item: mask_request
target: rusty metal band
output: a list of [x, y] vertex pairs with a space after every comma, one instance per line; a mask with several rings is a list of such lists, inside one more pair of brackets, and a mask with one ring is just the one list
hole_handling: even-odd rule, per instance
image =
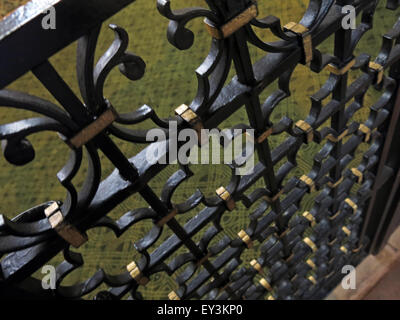
[[245, 10], [218, 29], [214, 24], [207, 19], [204, 20], [205, 25], [207, 30], [212, 37], [216, 39], [223, 39], [227, 38], [232, 35], [256, 17], [258, 16], [258, 9], [256, 4], [253, 4]]
[[308, 266], [309, 266], [313, 269], [316, 269], [316, 266], [314, 262], [310, 259], [309, 258], [306, 262]]
[[315, 285], [317, 284], [317, 283], [316, 279], [312, 276], [309, 276], [307, 279]]
[[336, 238], [332, 240], [328, 243], [330, 246], [331, 246], [335, 244], [337, 242], [337, 238]]
[[221, 199], [225, 202], [227, 208], [231, 211], [235, 209], [236, 205], [236, 204], [230, 193], [223, 187], [221, 187], [216, 190], [216, 193], [219, 197]]
[[341, 213], [340, 209], [339, 211], [337, 211], [334, 215], [329, 217], [330, 220], [335, 220]]
[[193, 128], [197, 132], [199, 145], [203, 145], [207, 143], [207, 138], [209, 138], [205, 136], [203, 132], [204, 127], [202, 122], [199, 116], [191, 109], [187, 106], [187, 105], [183, 104], [176, 108], [175, 110], [175, 114], [179, 116], [181, 118]]
[[287, 233], [291, 230], [288, 228], [286, 230], [279, 235], [276, 233], [275, 234], [276, 237], [280, 239], [282, 239], [285, 235], [286, 237]]
[[264, 273], [262, 267], [257, 261], [257, 259], [256, 261], [255, 259], [250, 262], [250, 263], [254, 270], [255, 269], [259, 274], [263, 275]]
[[162, 227], [175, 217], [178, 213], [178, 211], [176, 207], [174, 207], [172, 211], [167, 215], [158, 221], [156, 224], [158, 227]]

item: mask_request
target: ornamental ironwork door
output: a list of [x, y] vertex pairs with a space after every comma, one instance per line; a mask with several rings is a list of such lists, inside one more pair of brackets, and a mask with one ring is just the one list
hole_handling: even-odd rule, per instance
[[[33, 117], [0, 125], [4, 159], [16, 166], [25, 166], [35, 161], [35, 149], [29, 138], [41, 132], [59, 133], [59, 143], [70, 149], [70, 158], [54, 177], [65, 190], [65, 198], [50, 199], [21, 213], [0, 217], [0, 296], [5, 297], [29, 297], [49, 299], [142, 299], [145, 288], [161, 276], [175, 288], [164, 298], [175, 299], [322, 299], [342, 280], [342, 266], [357, 265], [369, 252], [377, 253], [399, 222], [399, 121], [400, 103], [397, 99], [400, 76], [400, 21], [384, 34], [379, 54], [355, 53], [359, 42], [374, 29], [374, 16], [379, 6], [389, 14], [400, 6], [399, 0], [309, 0], [303, 18], [299, 21], [281, 24], [280, 18], [272, 15], [260, 16], [259, 8], [265, 0], [205, 0], [202, 7], [173, 10], [174, 0], [153, 1], [160, 14], [159, 21], [169, 20], [166, 40], [179, 50], [187, 50], [193, 45], [196, 34], [189, 29], [193, 19], [202, 18], [211, 44], [208, 55], [196, 72], [198, 93], [188, 101], [176, 101], [176, 109], [164, 120], [151, 105], [130, 106], [130, 113], [122, 113], [105, 94], [106, 80], [116, 66], [128, 80], [139, 82], [145, 73], [146, 64], [142, 58], [128, 51], [128, 34], [122, 26], [109, 25], [116, 37], [110, 47], [97, 60], [96, 51], [101, 24], [115, 13], [137, 4], [132, 0], [54, 0], [29, 2], [0, 21], [0, 107], [32, 111]], [[177, 122], [178, 132], [189, 127], [196, 130], [217, 128], [239, 110], [245, 111], [246, 120], [232, 125], [230, 139], [237, 139], [234, 129], [253, 129], [256, 164], [250, 174], [238, 175], [236, 169], [244, 164], [237, 161], [227, 166], [231, 173], [228, 183], [222, 183], [212, 196], [197, 190], [182, 196], [182, 185], [198, 178], [189, 165], [179, 163], [158, 189], [151, 183], [172, 166], [156, 160], [170, 155], [168, 129], [171, 120]], [[140, 257], [122, 267], [118, 275], [100, 269], [81, 283], [70, 285], [64, 280], [86, 264], [77, 248], [91, 243], [90, 230], [108, 228], [119, 238], [143, 221], [147, 227], [146, 235], [137, 239], [126, 255]], [[304, 107], [308, 114], [301, 119], [275, 114], [290, 96], [297, 79], [292, 76], [296, 68], [307, 68], [312, 76], [328, 71], [328, 76]], [[79, 94], [69, 86], [49, 59], [76, 40], [77, 44], [76, 70]], [[24, 88], [11, 90], [8, 85], [29, 71], [48, 90], [55, 102], [23, 92]], [[60, 252], [64, 260], [57, 265], [54, 288], [45, 288], [36, 273]], [[167, 134], [164, 141], [148, 142], [141, 126], [147, 120]], [[146, 205], [130, 208], [116, 220], [108, 214], [128, 198], [140, 199]], [[224, 228], [223, 219], [229, 217], [234, 220], [243, 211], [246, 224], [233, 233]], [[52, 7], [57, 15], [57, 29], [43, 30], [43, 15]], [[354, 29], [343, 27], [343, 19], [349, 14], [342, 8], [351, 5], [359, 18]], [[306, 148], [310, 154], [309, 171], [299, 172], [299, 153]], [[127, 154], [121, 142], [143, 146], [136, 154]], [[106, 160], [115, 169], [105, 176], [102, 167]], [[145, 155], [156, 148], [160, 151], [150, 163]], [[85, 167], [83, 183], [76, 184], [74, 178]], [[376, 101], [366, 104], [369, 90], [375, 90]], [[332, 53], [322, 49], [329, 39], [333, 40]], [[252, 47], [264, 52], [255, 62]], [[261, 36], [268, 32], [276, 39], [268, 42]], [[362, 121], [356, 116], [361, 109], [367, 116]], [[199, 149], [209, 145], [199, 137]]]

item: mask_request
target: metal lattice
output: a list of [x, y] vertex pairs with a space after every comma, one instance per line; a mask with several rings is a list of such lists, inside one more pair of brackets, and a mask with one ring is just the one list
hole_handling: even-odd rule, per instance
[[[140, 291], [158, 272], [173, 277], [178, 289], [169, 294], [169, 299], [302, 299], [323, 298], [341, 279], [343, 265], [357, 265], [365, 256], [368, 243], [364, 223], [389, 120], [395, 103], [400, 55], [399, 42], [400, 26], [398, 22], [384, 37], [382, 48], [376, 60], [365, 54], [353, 56], [359, 40], [372, 28], [373, 15], [379, 1], [363, 0], [356, 1], [312, 0], [302, 20], [282, 27], [279, 18], [272, 16], [258, 19], [257, 2], [246, 0], [206, 0], [209, 9], [194, 8], [176, 11], [171, 9], [169, 0], [157, 0], [158, 11], [169, 20], [168, 41], [180, 50], [192, 47], [194, 34], [185, 27], [193, 19], [203, 16], [212, 41], [211, 52], [196, 72], [199, 83], [198, 94], [189, 106], [181, 107], [173, 119], [178, 122], [179, 128], [215, 128], [241, 108], [245, 108], [249, 122], [233, 127], [255, 129], [257, 161], [253, 174], [238, 176], [233, 168], [230, 182], [209, 199], [198, 190], [183, 203], [173, 203], [172, 198], [180, 183], [195, 177], [188, 166], [183, 165], [168, 179], [159, 196], [148, 183], [168, 166], [146, 162], [146, 151], [161, 145], [168, 155], [168, 140], [154, 143], [145, 143], [146, 132], [129, 128], [150, 119], [160, 128], [167, 129], [171, 119], [160, 119], [151, 107], [145, 105], [129, 114], [120, 114], [103, 95], [103, 88], [109, 72], [117, 66], [129, 80], [139, 80], [144, 74], [145, 64], [140, 57], [127, 52], [128, 36], [123, 28], [112, 25], [116, 40], [95, 66], [94, 57], [101, 22], [97, 21], [79, 40], [77, 68], [82, 101], [71, 90], [47, 59], [54, 51], [44, 53], [30, 69], [64, 109], [48, 101], [19, 92], [4, 89], [0, 91], [0, 105], [33, 111], [42, 116], [0, 126], [0, 134], [5, 158], [12, 164], [23, 165], [33, 160], [33, 147], [26, 138], [40, 131], [56, 131], [71, 150], [71, 158], [57, 176], [67, 193], [66, 200], [55, 199], [26, 211], [10, 221], [2, 215], [0, 222], [1, 287], [50, 298], [81, 298], [104, 284], [109, 288], [97, 294], [97, 299], [121, 298], [129, 294], [130, 298], [141, 299]], [[111, 229], [118, 237], [144, 219], [153, 225], [145, 237], [134, 243], [142, 258], [129, 264], [123, 274], [112, 276], [101, 270], [85, 282], [74, 286], [63, 285], [64, 278], [85, 262], [71, 249], [88, 241], [86, 230], [102, 226]], [[303, 120], [295, 121], [286, 116], [275, 123], [271, 118], [275, 108], [290, 95], [291, 75], [300, 63], [316, 73], [328, 68], [330, 75], [319, 91], [312, 96], [308, 116]], [[248, 225], [234, 237], [226, 235], [213, 242], [222, 232], [221, 217], [234, 214], [237, 203], [242, 203], [248, 210]], [[60, 251], [66, 260], [57, 267], [57, 285], [55, 290], [42, 290], [41, 283], [31, 275]], [[299, 176], [293, 175], [299, 150], [306, 144], [319, 144], [311, 170]], [[149, 207], [131, 209], [116, 222], [106, 215], [126, 198], [140, 195]], [[369, 110], [369, 118], [363, 123], [354, 121], [353, 114], [364, 107], [364, 97], [371, 85], [381, 92], [380, 98]], [[362, 19], [356, 30], [345, 30], [341, 27], [343, 6], [352, 4]], [[109, 135], [133, 143], [147, 144], [144, 150], [128, 159]], [[77, 191], [72, 181], [81, 165], [85, 149], [88, 169], [84, 185]], [[102, 181], [99, 151], [105, 154], [117, 169]], [[334, 54], [323, 53], [316, 48], [334, 33], [335, 39]], [[269, 30], [280, 40], [266, 43], [256, 33], [257, 29]], [[254, 64], [249, 52], [249, 43], [267, 54]], [[256, 244], [258, 258], [245, 265], [241, 257]], [[279, 88], [263, 102], [259, 96], [276, 80]], [[178, 222], [177, 216], [193, 213], [200, 205], [205, 206], [184, 225]], [[270, 138], [284, 134], [288, 136], [279, 146], [271, 149]], [[155, 248], [155, 243], [168, 228], [174, 234]], [[307, 212], [303, 209], [302, 200], [312, 195], [313, 205]], [[355, 156], [362, 145], [366, 146], [360, 161], [352, 167]], [[237, 75], [225, 86], [231, 65]], [[115, 1], [115, 12], [131, 1]], [[399, 1], [388, 0], [388, 8], [397, 9]], [[348, 75], [357, 72], [356, 80], [350, 84]], [[260, 179], [265, 186], [250, 190]], [[17, 67], [13, 78], [22, 75]], [[3, 88], [11, 78], [0, 83]], [[179, 248], [185, 248], [184, 253], [177, 254]]]

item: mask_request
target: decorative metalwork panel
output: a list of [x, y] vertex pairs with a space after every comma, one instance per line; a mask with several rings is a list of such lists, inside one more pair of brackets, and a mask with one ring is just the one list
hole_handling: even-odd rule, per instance
[[[82, 99], [78, 98], [47, 59], [54, 53], [51, 48], [32, 63], [31, 70], [57, 101], [59, 105], [25, 93], [4, 89], [0, 91], [0, 105], [35, 112], [40, 116], [0, 126], [0, 135], [5, 159], [14, 165], [23, 166], [34, 160], [35, 151], [28, 137], [39, 132], [54, 131], [70, 149], [70, 158], [56, 176], [66, 192], [65, 199], [51, 199], [10, 219], [0, 215], [1, 289], [48, 298], [77, 299], [106, 287], [95, 295], [96, 299], [142, 299], [141, 290], [160, 273], [174, 279], [177, 289], [168, 295], [168, 299], [312, 299], [325, 297], [342, 279], [342, 266], [359, 264], [368, 250], [368, 236], [364, 222], [373, 186], [385, 179], [376, 175], [388, 124], [395, 105], [399, 75], [399, 22], [384, 36], [380, 53], [375, 59], [367, 54], [354, 55], [357, 44], [372, 27], [373, 16], [379, 1], [363, 0], [353, 1], [311, 0], [303, 19], [283, 26], [276, 16], [259, 17], [255, 0], [206, 0], [207, 8], [172, 9], [170, 0], [157, 0], [157, 9], [169, 22], [167, 40], [178, 49], [187, 50], [193, 45], [195, 34], [186, 27], [193, 19], [202, 17], [212, 42], [209, 54], [197, 70], [198, 94], [187, 107], [177, 100], [177, 111], [168, 119], [163, 119], [147, 104], [127, 114], [120, 113], [104, 95], [104, 86], [111, 71], [117, 67], [129, 80], [138, 81], [144, 76], [146, 66], [142, 58], [128, 51], [128, 34], [121, 26], [110, 25], [116, 40], [95, 64], [95, 54], [100, 28], [99, 22], [78, 40], [77, 75]], [[178, 189], [185, 181], [197, 179], [188, 165], [180, 164], [178, 170], [169, 177], [159, 194], [150, 187], [151, 181], [168, 166], [155, 161], [166, 156], [171, 157], [168, 140], [149, 143], [140, 125], [149, 120], [166, 133], [171, 120], [176, 121], [179, 129], [215, 129], [242, 107], [247, 111], [248, 123], [237, 123], [232, 129], [255, 129], [256, 162], [253, 173], [239, 176], [235, 169], [241, 165], [238, 161], [228, 167], [232, 170], [230, 182], [217, 190], [214, 196], [208, 197], [198, 190], [180, 204], [174, 201]], [[66, 277], [84, 264], [82, 256], [73, 250], [89, 241], [88, 230], [101, 227], [110, 228], [118, 238], [141, 221], [147, 221], [152, 227], [145, 236], [134, 243], [134, 250], [140, 253], [141, 259], [129, 263], [123, 273], [113, 276], [101, 269], [81, 284], [69, 286], [64, 283]], [[308, 116], [298, 121], [285, 116], [275, 122], [274, 111], [291, 93], [292, 74], [300, 64], [307, 67], [315, 74], [327, 69], [331, 74], [319, 90], [311, 98]], [[31, 276], [61, 251], [65, 260], [57, 266], [56, 289], [44, 291], [41, 281]], [[235, 208], [240, 204], [248, 209], [248, 225], [234, 237], [224, 234], [221, 219], [227, 215], [235, 216]], [[309, 144], [318, 145], [311, 170], [300, 175], [294, 174], [300, 150]], [[129, 197], [141, 197], [148, 205], [142, 208], [132, 208], [116, 221], [107, 215]], [[369, 116], [365, 122], [355, 122], [353, 115], [365, 106], [364, 99], [368, 89], [374, 86], [380, 93], [379, 99], [369, 108]], [[361, 21], [355, 30], [342, 28], [342, 7], [353, 4]], [[111, 137], [143, 146], [143, 150], [129, 159]], [[116, 170], [103, 179], [99, 151], [111, 161]], [[334, 34], [334, 53], [323, 52], [318, 47]], [[82, 186], [75, 185], [74, 178], [83, 165], [87, 166], [86, 179]], [[266, 55], [254, 63], [249, 50], [250, 45], [263, 51]], [[272, 43], [262, 40], [260, 31], [269, 31], [278, 39]], [[279, 87], [262, 102], [260, 97], [275, 82]], [[161, 151], [153, 163], [148, 163], [146, 155], [156, 149]], [[277, 136], [285, 136], [282, 143], [272, 149], [270, 140]], [[400, 6], [399, 1], [389, 0], [386, 7], [394, 10]], [[251, 249], [256, 259], [245, 263], [243, 258]], [[115, 1], [114, 11], [133, 1]], [[305, 198], [312, 199], [312, 206], [306, 211], [303, 204]], [[168, 229], [174, 233], [164, 241], [159, 241]], [[236, 76], [227, 83], [230, 68], [235, 70]], [[184, 216], [191, 217], [185, 224], [178, 222]], [[18, 69], [14, 78], [19, 77], [23, 71]], [[350, 82], [349, 73], [357, 74]], [[355, 157], [361, 149], [363, 157]], [[199, 138], [199, 145], [208, 144]]]

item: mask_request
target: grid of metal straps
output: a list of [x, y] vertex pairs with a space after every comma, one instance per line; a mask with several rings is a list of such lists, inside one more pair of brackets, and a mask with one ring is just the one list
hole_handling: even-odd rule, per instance
[[[151, 107], [145, 105], [129, 114], [120, 114], [103, 95], [103, 88], [109, 72], [116, 66], [131, 80], [138, 80], [143, 76], [145, 64], [140, 57], [127, 52], [128, 35], [121, 27], [112, 25], [116, 40], [94, 67], [93, 63], [99, 24], [78, 40], [77, 70], [83, 102], [77, 98], [47, 59], [31, 70], [65, 110], [42, 99], [6, 89], [0, 90], [0, 105], [27, 109], [45, 116], [0, 126], [0, 137], [4, 142], [4, 155], [9, 162], [22, 165], [32, 161], [32, 147], [26, 137], [37, 132], [47, 130], [56, 131], [71, 150], [71, 158], [57, 177], [68, 193], [65, 201], [51, 201], [33, 208], [10, 220], [2, 216], [0, 221], [1, 285], [49, 297], [72, 299], [83, 297], [105, 283], [109, 289], [96, 294], [97, 299], [140, 298], [141, 287], [148, 284], [153, 275], [161, 272], [175, 278], [178, 289], [168, 295], [168, 299], [300, 299], [323, 298], [343, 277], [341, 270], [344, 265], [356, 265], [365, 257], [368, 239], [363, 232], [363, 223], [384, 140], [385, 124], [390, 117], [397, 91], [396, 72], [400, 57], [399, 42], [400, 27], [398, 23], [384, 36], [382, 48], [375, 60], [365, 53], [354, 57], [354, 49], [370, 28], [378, 1], [364, 0], [353, 1], [311, 0], [303, 19], [283, 26], [276, 16], [259, 17], [257, 3], [250, 0], [206, 0], [209, 9], [195, 8], [173, 11], [169, 0], [157, 0], [157, 9], [169, 20], [168, 41], [181, 50], [192, 47], [194, 34], [185, 27], [192, 19], [202, 17], [212, 40], [210, 54], [196, 72], [199, 83], [197, 96], [190, 105], [182, 105], [174, 111], [179, 130], [190, 128], [197, 130], [215, 128], [240, 108], [246, 108], [248, 123], [234, 127], [254, 129], [258, 161], [252, 174], [239, 176], [233, 164], [230, 184], [220, 187], [210, 199], [197, 191], [183, 203], [172, 203], [176, 187], [194, 175], [185, 164], [169, 178], [158, 196], [148, 182], [168, 165], [146, 162], [146, 151], [162, 145], [163, 155], [168, 154], [168, 140], [148, 144], [144, 150], [128, 160], [109, 135], [134, 143], [144, 143], [144, 132], [126, 128], [150, 119], [160, 128], [168, 128], [169, 120], [159, 118]], [[72, 286], [63, 285], [63, 278], [84, 263], [81, 256], [70, 249], [89, 241], [85, 231], [100, 226], [112, 229], [118, 237], [141, 220], [151, 221], [153, 227], [145, 237], [134, 243], [142, 258], [127, 265], [124, 273], [112, 276], [101, 270], [85, 282]], [[270, 120], [275, 108], [290, 95], [291, 74], [300, 63], [315, 73], [328, 69], [330, 76], [320, 90], [312, 96], [308, 115], [304, 120], [295, 121], [285, 116], [278, 123]], [[249, 211], [248, 224], [234, 239], [226, 235], [211, 246], [212, 240], [222, 232], [221, 219], [224, 215], [234, 215], [237, 202], [242, 202]], [[57, 268], [57, 285], [55, 290], [41, 290], [41, 282], [30, 277], [34, 272], [59, 252], [63, 252], [65, 259]], [[320, 144], [320, 150], [314, 157], [311, 171], [299, 177], [292, 174], [299, 150], [306, 144]], [[138, 193], [149, 205], [145, 208], [132, 209], [115, 222], [106, 215], [120, 203]], [[369, 109], [369, 117], [365, 123], [359, 123], [351, 117], [364, 106], [364, 97], [371, 86], [382, 92], [381, 97]], [[342, 28], [342, 7], [352, 4], [363, 20], [356, 30]], [[81, 166], [83, 148], [88, 155], [88, 173], [83, 187], [77, 191], [71, 181]], [[102, 182], [99, 149], [111, 160], [116, 170]], [[334, 33], [335, 37], [334, 53], [320, 52], [317, 47]], [[262, 59], [253, 64], [248, 47], [249, 42], [267, 53]], [[201, 203], [205, 207], [183, 226], [175, 218], [196, 210]], [[280, 41], [266, 42], [257, 35], [256, 29], [270, 30]], [[258, 246], [257, 258], [245, 265], [241, 259], [244, 252], [254, 249], [255, 242]], [[362, 143], [369, 146], [357, 166], [349, 167]], [[276, 80], [279, 88], [263, 102], [259, 96]], [[278, 147], [271, 149], [269, 138], [283, 134], [288, 135]], [[315, 196], [310, 211], [302, 210], [302, 201], [309, 193]], [[167, 228], [174, 234], [154, 249], [154, 244]], [[225, 82], [232, 64], [237, 75], [225, 86]], [[349, 84], [349, 72], [358, 72], [359, 76]], [[250, 190], [260, 179], [264, 181], [264, 187]], [[388, 8], [397, 9], [398, 1], [388, 1]], [[184, 253], [176, 254], [180, 247], [186, 248]], [[208, 144], [199, 137], [199, 145]], [[192, 240], [200, 234], [200, 241]]]

